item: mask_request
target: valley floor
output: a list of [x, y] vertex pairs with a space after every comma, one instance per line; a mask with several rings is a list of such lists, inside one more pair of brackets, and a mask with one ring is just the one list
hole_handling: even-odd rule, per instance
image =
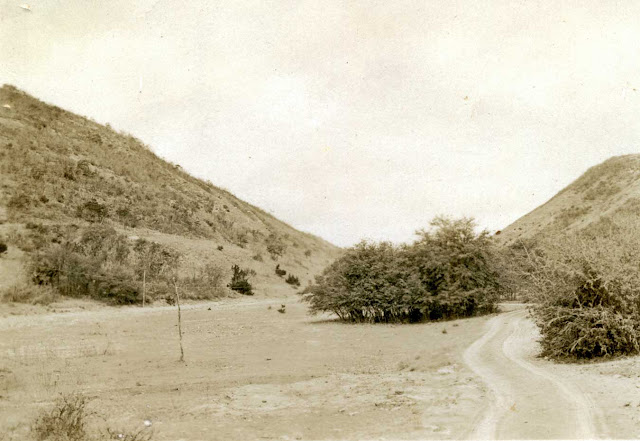
[[[185, 363], [179, 362], [176, 308], [104, 308], [85, 311], [0, 318], [0, 435], [3, 440], [28, 439], [30, 423], [61, 394], [79, 392], [91, 398], [89, 408], [97, 414], [92, 424], [128, 430], [142, 428], [145, 420], [151, 421], [155, 440], [344, 439], [454, 439], [476, 437], [525, 437], [581, 436], [579, 410], [588, 406], [593, 437], [632, 438], [640, 436], [639, 358], [588, 365], [557, 365], [535, 357], [535, 329], [522, 310], [490, 317], [417, 325], [351, 325], [339, 323], [328, 317], [310, 317], [296, 295], [279, 300], [243, 298], [205, 304], [188, 305], [182, 310]], [[528, 431], [512, 431], [522, 425], [549, 421], [550, 428]], [[517, 369], [525, 369], [519, 361], [535, 368], [529, 379]], [[580, 398], [563, 397], [563, 389], [552, 378]], [[562, 412], [563, 418], [542, 418], [535, 412], [552, 415]], [[554, 431], [561, 426], [577, 428], [566, 433]], [[530, 423], [518, 420], [525, 413], [533, 415]], [[284, 303], [286, 313], [276, 311]]]

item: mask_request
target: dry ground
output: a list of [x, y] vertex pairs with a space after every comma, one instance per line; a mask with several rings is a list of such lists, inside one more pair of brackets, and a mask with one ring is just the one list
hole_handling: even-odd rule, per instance
[[[296, 296], [281, 300], [244, 298], [224, 300], [216, 303], [186, 305], [182, 313], [186, 363], [180, 363], [175, 308], [101, 308], [91, 310], [0, 318], [0, 433], [8, 440], [28, 439], [30, 422], [61, 393], [80, 392], [91, 398], [90, 409], [103, 416], [112, 428], [137, 429], [150, 419], [155, 440], [343, 439], [451, 439], [484, 436], [503, 438], [534, 438], [579, 437], [586, 423], [595, 438], [640, 438], [640, 357], [587, 365], [558, 365], [536, 357], [536, 330], [523, 311], [482, 318], [418, 325], [352, 325], [339, 323], [327, 317], [309, 317]], [[589, 422], [579, 416], [583, 406], [588, 406]], [[282, 303], [287, 304], [285, 314], [276, 312]], [[93, 425], [106, 425], [105, 421], [94, 419]]]
[[[112, 427], [138, 428], [146, 418], [152, 421], [156, 440], [341, 439], [413, 439], [466, 437], [483, 410], [483, 386], [462, 363], [461, 354], [483, 331], [486, 318], [421, 325], [347, 325], [322, 317], [309, 317], [296, 296], [281, 301], [245, 299], [187, 306], [183, 312], [184, 343], [186, 363], [180, 363], [175, 308], [109, 308], [80, 312], [6, 317], [0, 320], [0, 433], [7, 433], [7, 439], [22, 439], [28, 436], [29, 424], [42, 409], [47, 408], [60, 393], [80, 392], [92, 398], [91, 409], [106, 417]], [[276, 311], [285, 302], [286, 314]]]

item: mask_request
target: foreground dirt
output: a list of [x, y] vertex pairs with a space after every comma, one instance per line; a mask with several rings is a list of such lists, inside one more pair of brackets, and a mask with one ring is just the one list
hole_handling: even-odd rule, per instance
[[[486, 318], [417, 325], [345, 325], [323, 317], [308, 317], [304, 305], [291, 297], [281, 301], [248, 299], [187, 306], [182, 315], [186, 363], [180, 363], [175, 308], [126, 308], [28, 316], [11, 316], [0, 319], [0, 431], [8, 440], [29, 438], [29, 425], [41, 410], [49, 408], [60, 393], [79, 392], [91, 397], [90, 409], [105, 418], [92, 423], [131, 430], [141, 428], [144, 420], [151, 420], [155, 440], [343, 439], [446, 439], [467, 437], [482, 414], [484, 386], [461, 361], [464, 349], [482, 335]], [[283, 302], [287, 312], [276, 312]]]
[[[565, 365], [538, 358], [537, 330], [522, 306], [504, 306], [505, 313], [490, 317], [420, 325], [346, 325], [324, 317], [309, 317], [296, 296], [277, 301], [266, 299], [229, 299], [209, 304], [186, 305], [182, 313], [186, 363], [180, 363], [175, 307], [135, 308], [108, 308], [60, 313], [0, 318], [0, 440], [30, 439], [30, 423], [60, 395], [75, 392], [91, 397], [92, 426], [117, 428], [125, 432], [142, 428], [145, 420], [151, 421], [155, 440], [345, 439], [429, 439], [494, 438], [501, 439], [640, 438], [640, 357], [585, 365]], [[285, 303], [285, 313], [276, 312]]]

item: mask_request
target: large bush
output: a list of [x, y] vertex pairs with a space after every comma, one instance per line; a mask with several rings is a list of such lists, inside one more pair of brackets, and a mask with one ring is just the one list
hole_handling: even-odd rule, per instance
[[640, 259], [640, 240], [637, 236], [637, 222], [614, 221], [605, 218], [587, 229], [569, 236], [542, 243], [536, 253], [530, 253], [533, 269], [530, 274], [530, 283], [537, 291], [533, 312], [542, 335], [541, 342], [544, 355], [556, 358], [586, 359], [640, 353], [640, 276], [638, 263]]
[[305, 300], [309, 302], [311, 313], [332, 312], [344, 320], [359, 322], [408, 322], [470, 316], [495, 311], [500, 288], [497, 275], [492, 266], [493, 255], [491, 242], [486, 232], [475, 234], [472, 219], [451, 220], [437, 217], [431, 224], [432, 230], [419, 232], [420, 239], [411, 245], [397, 247], [385, 242], [379, 244], [363, 242], [347, 250], [345, 254], [324, 270], [323, 274], [316, 278], [316, 283], [305, 289]]

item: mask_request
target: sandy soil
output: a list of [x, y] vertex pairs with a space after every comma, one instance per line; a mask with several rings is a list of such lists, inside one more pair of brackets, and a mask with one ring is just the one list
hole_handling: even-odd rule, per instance
[[[309, 317], [303, 304], [291, 297], [281, 301], [250, 299], [187, 306], [183, 311], [185, 363], [180, 363], [175, 308], [109, 308], [71, 313], [5, 317], [0, 322], [0, 431], [10, 439], [26, 439], [30, 422], [61, 393], [80, 392], [91, 397], [90, 409], [107, 418], [109, 427], [138, 428], [149, 418], [157, 440], [340, 439], [446, 439], [467, 437], [482, 413], [484, 387], [464, 365], [461, 353], [482, 333], [486, 318], [420, 325], [347, 325], [322, 317]], [[285, 314], [276, 312], [282, 303], [287, 304]]]
[[[247, 298], [227, 299], [216, 303], [185, 305], [183, 312], [185, 363], [180, 363], [175, 307], [134, 308], [108, 308], [60, 313], [0, 318], [0, 432], [6, 440], [28, 439], [31, 421], [59, 395], [77, 391], [91, 398], [90, 409], [100, 415], [91, 424], [128, 430], [141, 428], [144, 420], [151, 420], [155, 440], [343, 439], [431, 439], [492, 438], [505, 439], [640, 438], [640, 357], [586, 365], [562, 365], [538, 358], [537, 331], [522, 305], [504, 307], [505, 313], [490, 317], [420, 325], [347, 325], [325, 317], [309, 317], [296, 296], [280, 300]], [[282, 303], [286, 304], [286, 313], [276, 312]]]

